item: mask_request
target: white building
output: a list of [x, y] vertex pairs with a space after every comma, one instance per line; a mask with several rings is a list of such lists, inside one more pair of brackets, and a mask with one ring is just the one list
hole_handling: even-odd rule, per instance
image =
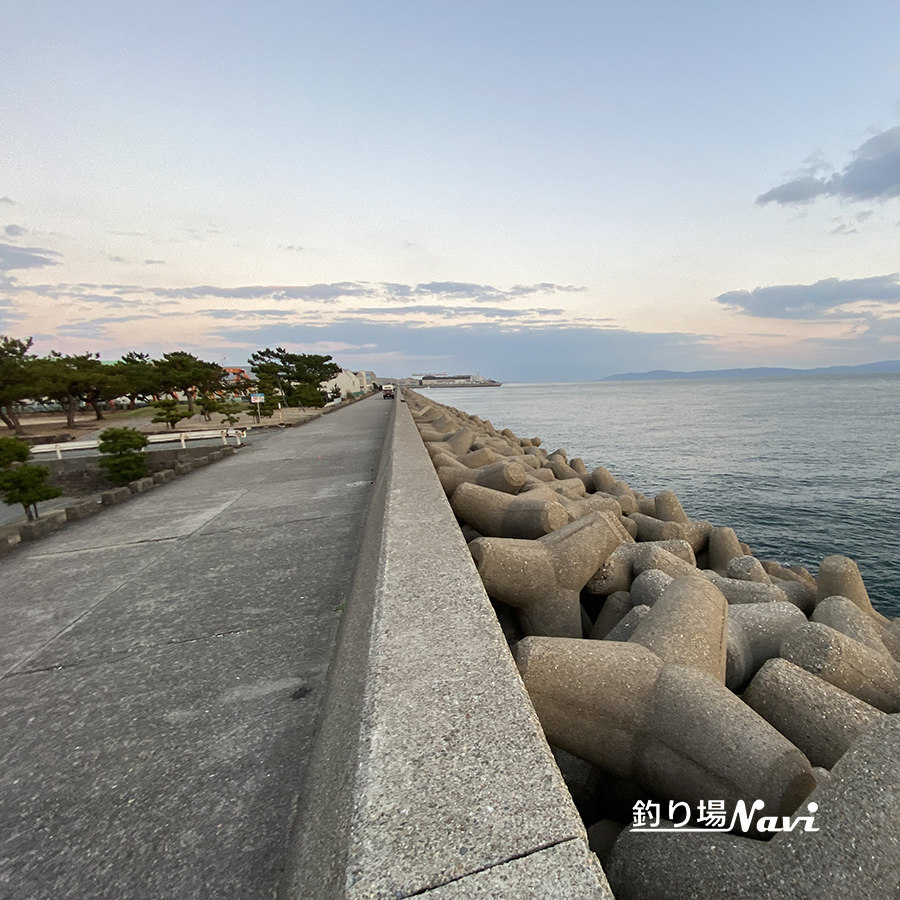
[[[342, 369], [338, 375], [331, 379], [321, 384], [321, 388], [330, 396], [335, 387], [339, 388], [342, 399], [355, 396], [372, 389], [365, 380], [365, 373], [356, 373], [346, 369]], [[361, 381], [360, 374], [364, 376]]]

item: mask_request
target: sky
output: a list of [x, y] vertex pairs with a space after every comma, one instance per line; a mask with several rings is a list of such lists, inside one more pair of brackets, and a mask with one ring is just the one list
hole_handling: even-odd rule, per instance
[[809, 367], [900, 359], [900, 10], [897, 2], [659, 2], [444, 0], [296, 2], [34, 0], [0, 10], [0, 333], [33, 340], [35, 352], [96, 353], [111, 360], [128, 351], [186, 350], [227, 365], [242, 365], [257, 348], [281, 346], [296, 352], [330, 354], [343, 367], [397, 377], [419, 372], [477, 373], [503, 381], [579, 381], [662, 368], [690, 370], [745, 366]]

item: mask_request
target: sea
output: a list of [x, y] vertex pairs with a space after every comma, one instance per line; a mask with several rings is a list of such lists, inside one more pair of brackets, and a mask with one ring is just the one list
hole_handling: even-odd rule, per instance
[[676, 492], [690, 517], [732, 527], [757, 557], [806, 566], [814, 575], [822, 558], [836, 553], [856, 560], [874, 605], [887, 616], [900, 616], [900, 375], [851, 375], [533, 384], [507, 384], [494, 388], [455, 388], [422, 390], [425, 397], [491, 421], [497, 429], [509, 428], [520, 437], [540, 437], [545, 450], [565, 449], [569, 457], [581, 457], [589, 470], [601, 464], [647, 497], [665, 489]]

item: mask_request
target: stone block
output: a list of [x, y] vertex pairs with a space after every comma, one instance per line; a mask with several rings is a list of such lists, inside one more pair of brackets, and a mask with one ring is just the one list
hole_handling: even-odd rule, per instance
[[649, 607], [653, 606], [674, 579], [674, 577], [659, 569], [649, 569], [642, 572], [633, 580], [630, 591], [633, 606], [645, 605]]
[[679, 498], [672, 491], [663, 491], [656, 494], [653, 501], [655, 512], [655, 517], [661, 520], [687, 524], [690, 520], [683, 508]]
[[97, 500], [91, 499], [66, 507], [65, 510], [66, 517], [68, 521], [78, 521], [89, 517], [97, 513], [102, 509], [102, 505]]
[[135, 494], [145, 492], [155, 487], [156, 485], [152, 477], [147, 477], [135, 480], [128, 483], [128, 489]]
[[617, 591], [607, 597], [599, 613], [589, 636], [593, 640], [602, 640], [623, 619], [632, 608], [632, 601], [628, 591]]
[[802, 753], [717, 680], [698, 669], [665, 664], [654, 654], [636, 642], [591, 641], [526, 636], [514, 650], [524, 683], [550, 743], [615, 775], [642, 786], [653, 795], [695, 803], [713, 798], [725, 800], [727, 806], [762, 799], [775, 816], [793, 812], [815, 784], [808, 761]]
[[592, 513], [535, 541], [484, 537], [472, 542], [469, 547], [488, 595], [519, 609], [521, 625], [526, 634], [539, 634], [569, 637], [582, 637], [580, 591], [605, 558], [621, 543], [621, 530], [613, 517], [599, 513]]
[[[629, 591], [634, 576], [633, 565], [638, 554], [648, 552], [654, 547], [668, 551], [693, 564], [695, 557], [692, 549], [686, 541], [675, 540], [673, 541], [647, 542], [642, 543], [626, 542], [618, 547], [592, 577], [586, 586], [590, 593], [606, 595], [619, 591]], [[632, 520], [626, 517], [624, 521], [634, 524]]]
[[759, 671], [743, 694], [742, 699], [804, 753], [813, 765], [831, 769], [866, 728], [878, 719], [885, 717], [885, 713], [783, 659], [770, 659]]
[[470, 483], [461, 483], [450, 498], [450, 505], [458, 519], [474, 528], [483, 536], [533, 540], [555, 531], [569, 523], [569, 515], [559, 502], [545, 500], [526, 494], [516, 496]]
[[752, 556], [743, 555], [731, 558], [728, 563], [725, 574], [727, 578], [770, 584], [771, 580], [760, 561]]
[[783, 658], [885, 712], [892, 713], [900, 712], [900, 665], [889, 655], [875, 650], [823, 624], [810, 622], [793, 630], [783, 641], [780, 653]]
[[695, 554], [701, 551], [707, 546], [710, 534], [713, 529], [709, 522], [701, 521], [678, 522], [664, 521], [635, 512], [628, 515], [635, 521], [638, 528], [638, 541], [686, 540], [691, 546]]
[[704, 578], [697, 576], [682, 576], [673, 580], [643, 619], [631, 637], [629, 642], [640, 644], [652, 652], [664, 662], [698, 669], [724, 683], [726, 671], [728, 604], [723, 594]]
[[645, 619], [652, 609], [646, 605], [635, 605], [626, 614], [609, 632], [603, 639], [611, 641], [620, 641], [624, 642], [630, 640], [635, 632]]
[[210, 460], [209, 455], [196, 457], [193, 463], [194, 468], [200, 468], [210, 465]]
[[210, 462], [220, 461], [225, 457], [224, 448], [220, 448], [210, 452], [207, 456]]
[[175, 477], [175, 473], [173, 469], [164, 469], [153, 474], [152, 477], [156, 484], [161, 484], [171, 482]]
[[711, 530], [709, 537], [709, 568], [724, 576], [727, 566], [732, 558], [744, 555], [742, 545], [733, 529], [726, 527], [718, 527]]
[[506, 493], [517, 494], [526, 482], [527, 469], [518, 463], [508, 459], [476, 469], [465, 467], [442, 467], [436, 470], [446, 494], [449, 498], [459, 485], [465, 482], [472, 483]]
[[50, 512], [46, 512], [40, 518], [23, 524], [19, 526], [20, 541], [31, 541], [38, 540], [60, 529], [67, 521], [65, 510], [57, 510]]
[[881, 653], [888, 653], [883, 640], [883, 630], [874, 617], [847, 598], [837, 596], [825, 598], [817, 604], [811, 616], [811, 621], [826, 625]]
[[820, 565], [817, 580], [818, 599], [822, 600], [832, 596], [842, 596], [850, 600], [862, 610], [883, 624], [887, 619], [873, 608], [857, 564], [846, 556], [835, 555], [824, 558]]
[[107, 506], [115, 505], [123, 502], [132, 496], [131, 490], [127, 487], [120, 487], [101, 493], [101, 501], [102, 505]]
[[757, 604], [735, 604], [729, 608], [727, 661], [726, 668], [726, 687], [739, 693], [769, 659], [778, 656], [782, 641], [793, 629], [806, 623], [805, 615], [793, 604], [782, 602]]
[[726, 834], [623, 831], [610, 852], [605, 869], [617, 900], [825, 900], [886, 900], [900, 896], [900, 716], [886, 716], [869, 726], [796, 812], [797, 816], [814, 816], [813, 831], [801, 820], [792, 830], [778, 832], [768, 843]]

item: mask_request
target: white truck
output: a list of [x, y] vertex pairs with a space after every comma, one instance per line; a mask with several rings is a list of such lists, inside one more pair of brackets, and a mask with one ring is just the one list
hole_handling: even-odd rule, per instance
[[393, 384], [386, 384], [382, 386], [382, 394], [384, 399], [393, 399], [394, 397], [395, 388]]

